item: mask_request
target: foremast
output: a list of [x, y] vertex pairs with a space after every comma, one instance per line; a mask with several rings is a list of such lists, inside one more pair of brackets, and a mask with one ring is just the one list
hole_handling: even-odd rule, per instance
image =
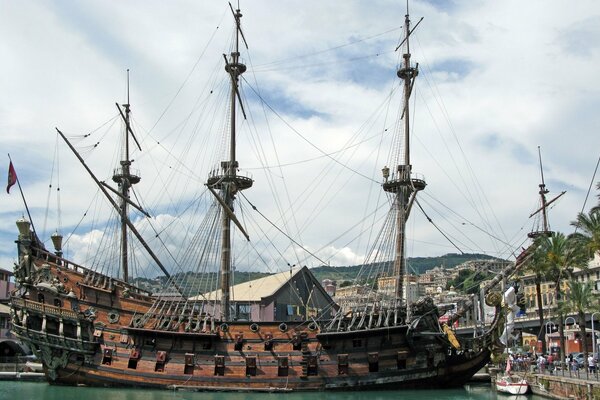
[[384, 179], [383, 190], [393, 195], [393, 206], [396, 212], [397, 236], [396, 234], [395, 255], [393, 265], [393, 275], [395, 279], [395, 298], [397, 304], [402, 304], [404, 293], [404, 278], [406, 274], [406, 257], [405, 253], [406, 231], [406, 223], [417, 192], [425, 188], [426, 184], [423, 179], [415, 179], [411, 177], [412, 167], [410, 163], [410, 113], [409, 102], [414, 82], [418, 74], [418, 64], [412, 67], [409, 41], [409, 37], [411, 33], [409, 16], [407, 11], [404, 25], [405, 37], [401, 45], [404, 45], [403, 61], [396, 74], [403, 82], [403, 106], [402, 110], [403, 128], [403, 157], [397, 161], [396, 170], [390, 179], [390, 171], [387, 166], [382, 169]]
[[230, 294], [232, 263], [231, 223], [233, 222], [241, 229], [240, 225], [235, 216], [233, 203], [237, 192], [251, 187], [253, 182], [250, 178], [237, 175], [238, 163], [236, 159], [236, 110], [237, 100], [241, 100], [239, 93], [239, 78], [246, 70], [246, 66], [240, 62], [239, 42], [240, 38], [244, 39], [240, 24], [241, 15], [240, 9], [232, 10], [236, 25], [234, 49], [230, 54], [230, 59], [225, 56], [225, 70], [230, 76], [231, 87], [230, 94], [230, 136], [229, 161], [221, 161], [221, 169], [219, 174], [211, 175], [208, 180], [207, 185], [209, 189], [219, 189], [220, 194], [214, 193], [223, 210], [221, 220], [222, 235], [221, 240], [220, 283], [221, 294], [220, 305], [221, 320], [228, 320], [230, 315]]

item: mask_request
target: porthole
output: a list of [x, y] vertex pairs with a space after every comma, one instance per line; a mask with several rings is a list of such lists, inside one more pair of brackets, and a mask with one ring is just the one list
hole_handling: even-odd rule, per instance
[[259, 331], [259, 327], [258, 324], [254, 323], [250, 325], [250, 330], [253, 332], [257, 332]]
[[279, 326], [279, 330], [282, 332], [286, 332], [288, 328], [287, 324], [283, 323], [282, 322]]
[[227, 332], [229, 328], [228, 324], [224, 323], [220, 325], [220, 330], [223, 332]]
[[310, 324], [309, 322], [308, 328], [309, 330], [314, 331], [318, 328], [317, 324], [315, 322], [311, 322]]
[[108, 313], [108, 319], [109, 323], [115, 324], [116, 323], [119, 321], [120, 317], [119, 313], [116, 311], [112, 311]]

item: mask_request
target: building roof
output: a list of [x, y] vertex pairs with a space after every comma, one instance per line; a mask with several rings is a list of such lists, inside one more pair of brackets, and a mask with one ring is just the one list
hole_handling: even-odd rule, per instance
[[[231, 301], [240, 302], [259, 302], [264, 298], [268, 297], [274, 294], [292, 279], [292, 278], [305, 268], [308, 272], [308, 267], [297, 267], [289, 271], [280, 272], [269, 276], [235, 285], [230, 288], [231, 297]], [[190, 300], [199, 300], [220, 301], [221, 297], [221, 289], [196, 296], [191, 297]]]
[[9, 306], [4, 304], [0, 304], [0, 314], [9, 314], [10, 312], [10, 308]]

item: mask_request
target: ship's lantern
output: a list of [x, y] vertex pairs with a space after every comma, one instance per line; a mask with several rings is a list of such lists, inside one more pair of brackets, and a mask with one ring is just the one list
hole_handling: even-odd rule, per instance
[[16, 221], [16, 224], [19, 231], [19, 235], [23, 237], [28, 236], [30, 231], [30, 222], [23, 217], [22, 217]]
[[63, 236], [61, 235], [56, 231], [51, 235], [51, 239], [57, 255], [60, 256], [62, 255], [62, 244]]
[[388, 178], [389, 178], [390, 170], [386, 165], [382, 170], [382, 174], [385, 181], [387, 182]]

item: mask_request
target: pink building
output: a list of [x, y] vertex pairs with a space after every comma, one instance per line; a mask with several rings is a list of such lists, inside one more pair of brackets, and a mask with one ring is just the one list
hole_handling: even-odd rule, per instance
[[8, 304], [10, 296], [10, 292], [14, 289], [14, 284], [11, 280], [13, 272], [0, 268], [0, 338], [4, 338], [11, 337], [10, 328], [10, 309], [7, 304]]

